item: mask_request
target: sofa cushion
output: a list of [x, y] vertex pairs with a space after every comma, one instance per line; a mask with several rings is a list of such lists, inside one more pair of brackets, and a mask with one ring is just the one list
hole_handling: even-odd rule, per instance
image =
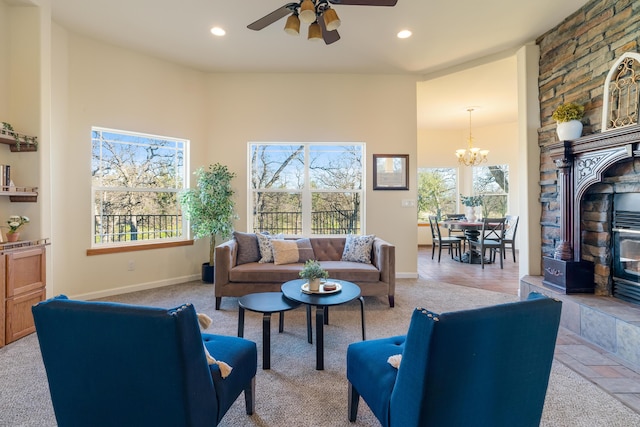
[[342, 261], [349, 261], [365, 263], [371, 264], [371, 252], [374, 240], [375, 240], [375, 235], [367, 235], [361, 236], [351, 235], [347, 235], [346, 238], [344, 250], [342, 256]]
[[263, 233], [259, 233], [255, 236], [257, 236], [260, 253], [261, 259], [257, 262], [262, 263], [273, 263], [273, 251], [271, 243], [271, 240], [277, 239], [282, 241], [284, 238], [282, 234], [276, 235], [268, 235]]
[[[299, 273], [304, 265], [300, 263], [281, 265], [270, 263], [250, 263], [236, 266], [230, 270], [229, 275], [230, 282], [283, 283], [290, 280], [299, 279]], [[320, 261], [321, 266], [329, 272], [329, 279], [345, 280], [355, 282], [378, 282], [380, 279], [380, 272], [376, 267], [371, 264], [343, 261]]]
[[243, 264], [251, 262], [257, 262], [260, 258], [260, 252], [258, 244], [258, 239], [255, 233], [246, 233], [234, 231], [233, 236], [237, 243], [237, 259], [236, 264]]
[[314, 251], [309, 238], [303, 238], [296, 240], [296, 242], [298, 249], [298, 256], [299, 254], [298, 262], [303, 263], [307, 261], [315, 258]]
[[299, 258], [299, 253], [298, 246], [296, 241], [284, 240], [271, 240], [274, 262], [277, 265], [297, 263]]

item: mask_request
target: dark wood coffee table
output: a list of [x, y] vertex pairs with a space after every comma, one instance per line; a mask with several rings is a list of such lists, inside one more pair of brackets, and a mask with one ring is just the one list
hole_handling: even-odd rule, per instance
[[287, 298], [295, 302], [307, 305], [307, 321], [308, 341], [312, 344], [311, 329], [311, 307], [316, 306], [316, 370], [324, 370], [324, 325], [328, 323], [328, 307], [344, 304], [356, 299], [360, 300], [361, 314], [362, 339], [366, 341], [364, 301], [359, 286], [351, 282], [333, 279], [328, 279], [328, 281], [337, 283], [341, 285], [341, 290], [335, 293], [319, 294], [310, 294], [303, 292], [301, 288], [307, 282], [304, 278], [285, 282], [281, 288], [283, 294]]
[[271, 313], [279, 312], [279, 333], [283, 333], [284, 321], [284, 312], [299, 307], [301, 303], [284, 297], [281, 292], [265, 292], [263, 293], [257, 293], [249, 294], [239, 298], [238, 337], [243, 337], [244, 333], [244, 320], [245, 310], [249, 310], [255, 312], [263, 313], [263, 369], [270, 369], [270, 343]]

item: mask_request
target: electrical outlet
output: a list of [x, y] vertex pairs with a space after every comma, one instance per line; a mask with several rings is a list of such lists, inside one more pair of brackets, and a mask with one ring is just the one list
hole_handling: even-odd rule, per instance
[[416, 207], [415, 200], [411, 199], [403, 199], [402, 202], [402, 207]]
[[127, 266], [128, 271], [134, 271], [135, 269], [135, 261], [133, 260], [129, 260], [128, 263], [128, 268]]

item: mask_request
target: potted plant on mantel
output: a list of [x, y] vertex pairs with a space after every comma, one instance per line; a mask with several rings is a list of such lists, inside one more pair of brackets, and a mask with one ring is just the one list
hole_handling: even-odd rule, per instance
[[233, 220], [237, 218], [235, 211], [235, 203], [233, 199], [234, 191], [231, 187], [231, 181], [236, 175], [223, 165], [217, 163], [209, 166], [206, 170], [202, 167], [193, 172], [197, 179], [197, 184], [196, 188], [184, 190], [179, 197], [185, 219], [189, 220], [195, 239], [210, 237], [209, 261], [202, 264], [202, 282], [214, 283], [214, 265], [216, 241], [216, 237], [228, 238], [233, 230]]
[[560, 105], [552, 114], [552, 118], [556, 121], [557, 125], [556, 131], [560, 141], [568, 141], [578, 139], [582, 134], [583, 125], [581, 121], [584, 115], [584, 106], [573, 102]]
[[299, 273], [299, 276], [304, 279], [307, 279], [309, 284], [309, 291], [314, 292], [319, 291], [320, 283], [322, 279], [327, 279], [329, 276], [328, 272], [322, 268], [320, 264], [315, 260], [307, 260], [303, 268]]

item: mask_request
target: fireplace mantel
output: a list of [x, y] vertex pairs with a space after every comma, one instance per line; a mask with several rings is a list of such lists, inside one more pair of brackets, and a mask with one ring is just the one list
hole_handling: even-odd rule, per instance
[[572, 260], [577, 262], [581, 261], [580, 228], [580, 202], [586, 190], [594, 184], [601, 182], [603, 174], [610, 166], [622, 160], [635, 157], [640, 157], [640, 125], [635, 125], [588, 135], [572, 141], [561, 141], [541, 147], [541, 151], [549, 155], [558, 169], [558, 186], [559, 202], [561, 207], [560, 229], [562, 238], [555, 249], [554, 258], [567, 261]]

